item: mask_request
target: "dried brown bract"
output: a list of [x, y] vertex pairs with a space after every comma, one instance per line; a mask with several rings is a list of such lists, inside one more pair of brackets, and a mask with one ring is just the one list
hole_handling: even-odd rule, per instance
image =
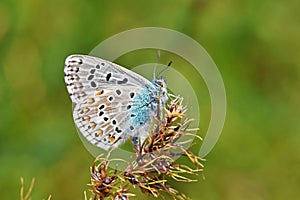
[[[168, 106], [165, 110], [165, 115], [163, 120], [157, 120], [160, 122], [150, 132], [148, 137], [145, 141], [139, 148], [135, 148], [136, 155], [135, 159], [128, 163], [125, 171], [119, 172], [108, 168], [110, 162], [109, 158], [109, 154], [104, 158], [97, 158], [91, 168], [91, 184], [89, 184], [92, 188], [95, 200], [109, 199], [120, 200], [126, 200], [135, 195], [126, 192], [132, 187], [139, 187], [142, 192], [152, 195], [155, 197], [162, 196], [162, 192], [167, 193], [175, 199], [188, 199], [187, 197], [167, 184], [167, 177], [171, 178], [177, 181], [188, 182], [192, 182], [197, 180], [188, 178], [187, 175], [196, 175], [203, 170], [202, 159], [191, 152], [189, 148], [192, 141], [191, 137], [202, 138], [192, 133], [196, 129], [189, 129], [189, 125], [192, 120], [187, 119], [185, 115], [187, 108], [182, 106], [182, 98], [176, 97]], [[181, 156], [185, 156], [193, 164], [194, 168], [188, 167], [190, 166], [175, 161]]]

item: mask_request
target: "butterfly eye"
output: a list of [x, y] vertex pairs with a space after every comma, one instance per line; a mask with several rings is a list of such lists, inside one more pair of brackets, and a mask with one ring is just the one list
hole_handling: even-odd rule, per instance
[[154, 82], [160, 87], [164, 87], [164, 83], [162, 79], [159, 79]]

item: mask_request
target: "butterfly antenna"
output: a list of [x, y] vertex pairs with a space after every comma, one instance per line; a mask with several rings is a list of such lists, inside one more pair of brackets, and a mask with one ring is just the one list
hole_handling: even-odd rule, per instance
[[154, 67], [153, 78], [154, 80], [156, 77], [156, 71], [160, 57], [160, 50], [158, 50], [157, 53], [157, 58], [156, 63]]
[[173, 61], [170, 61], [167, 66], [167, 67], [160, 71], [158, 75], [158, 77], [171, 66], [172, 62]]

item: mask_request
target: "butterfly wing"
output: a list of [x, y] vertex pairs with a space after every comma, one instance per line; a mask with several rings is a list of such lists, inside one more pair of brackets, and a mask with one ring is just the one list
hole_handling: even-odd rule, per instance
[[[134, 117], [132, 110], [136, 105], [134, 98], [130, 98], [130, 94], [134, 89], [138, 94], [142, 89], [130, 86], [107, 86], [94, 92], [94, 94], [85, 100], [75, 106], [73, 113], [74, 120], [81, 133], [93, 144], [106, 150], [117, 147], [129, 137], [137, 134], [137, 132], [144, 132], [148, 127], [146, 122], [140, 125], [134, 123], [133, 118]], [[147, 109], [146, 115], [150, 115], [151, 110]], [[121, 93], [117, 92], [121, 90]]]
[[133, 72], [114, 63], [98, 58], [90, 56], [84, 55], [71, 55], [66, 59], [65, 64], [64, 72], [66, 85], [72, 101], [75, 104], [80, 102], [90, 96], [97, 88], [101, 88], [105, 86], [117, 85], [128, 86], [141, 87], [145, 87], [152, 83], [140, 75]]
[[82, 134], [93, 144], [101, 148], [106, 150], [117, 147], [130, 136], [141, 135], [141, 140], [143, 140], [148, 132], [152, 115], [156, 112], [156, 108], [154, 104], [150, 104], [152, 94], [155, 89], [150, 81], [135, 73], [113, 63], [101, 59], [89, 56], [76, 55], [67, 57], [65, 65], [65, 82], [72, 101], [75, 105], [73, 112], [73, 116], [76, 124]]

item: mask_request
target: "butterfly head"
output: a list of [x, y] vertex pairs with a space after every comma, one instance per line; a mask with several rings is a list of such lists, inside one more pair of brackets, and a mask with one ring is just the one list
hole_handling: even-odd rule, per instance
[[155, 78], [152, 82], [158, 90], [159, 92], [160, 102], [161, 100], [162, 104], [165, 104], [166, 102], [169, 97], [168, 98], [167, 86], [166, 79], [163, 77], [159, 78]]
[[163, 77], [159, 78], [155, 78], [152, 82], [155, 86], [162, 88], [166, 88], [167, 86], [166, 79]]

